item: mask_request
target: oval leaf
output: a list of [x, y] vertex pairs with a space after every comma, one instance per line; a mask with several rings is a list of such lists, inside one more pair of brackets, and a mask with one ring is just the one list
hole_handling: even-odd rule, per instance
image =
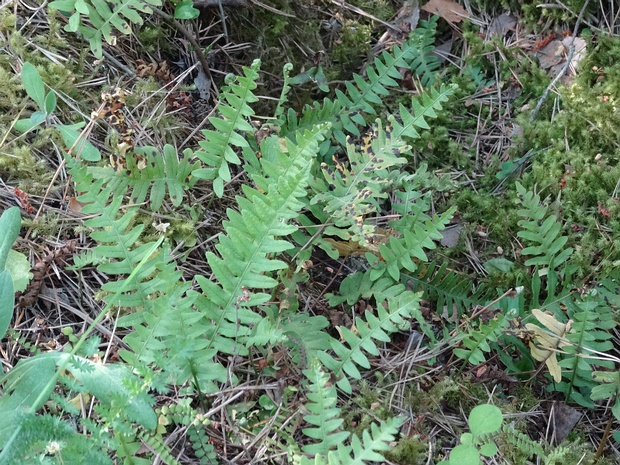
[[469, 422], [471, 433], [477, 436], [487, 433], [492, 433], [498, 431], [500, 428], [503, 420], [503, 416], [500, 409], [493, 405], [486, 404], [475, 407], [471, 412], [469, 418]]
[[42, 111], [45, 106], [45, 91], [43, 81], [38, 71], [35, 66], [28, 62], [25, 62], [22, 68], [21, 76], [23, 84], [27, 93], [35, 102]]

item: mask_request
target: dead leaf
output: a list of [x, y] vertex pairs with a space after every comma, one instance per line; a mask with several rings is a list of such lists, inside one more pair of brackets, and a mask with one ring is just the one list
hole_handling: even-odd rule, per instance
[[69, 200], [68, 206], [70, 211], [74, 212], [75, 213], [80, 213], [82, 208], [85, 204], [77, 200], [76, 197], [70, 197]]
[[509, 31], [516, 31], [517, 19], [515, 16], [507, 14], [502, 14], [497, 18], [493, 20], [489, 29], [490, 35], [498, 35], [502, 37]]
[[562, 402], [555, 401], [553, 405], [553, 435], [556, 445], [563, 442], [582, 416], [580, 412], [571, 407], [568, 406]]
[[471, 16], [462, 6], [450, 0], [431, 0], [420, 9], [431, 14], [436, 14], [444, 19], [451, 24], [460, 23], [462, 20]]
[[550, 43], [536, 52], [536, 56], [540, 62], [540, 67], [543, 69], [549, 69], [564, 62], [565, 54], [565, 48], [561, 40], [552, 40]]
[[562, 372], [557, 360], [557, 349], [572, 344], [564, 336], [570, 328], [570, 321], [565, 324], [556, 320], [554, 316], [537, 309], [535, 309], [531, 312], [546, 329], [544, 329], [534, 324], [529, 323], [525, 325], [527, 330], [535, 333], [529, 344], [532, 357], [538, 361], [544, 362], [555, 382], [560, 382], [562, 377]]

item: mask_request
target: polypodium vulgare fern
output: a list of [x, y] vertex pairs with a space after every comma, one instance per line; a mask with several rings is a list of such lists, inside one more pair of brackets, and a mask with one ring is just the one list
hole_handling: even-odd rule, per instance
[[355, 323], [359, 335], [344, 327], [339, 328], [347, 346], [335, 339], [330, 342], [337, 359], [326, 352], [319, 352], [318, 356], [322, 363], [339, 378], [336, 385], [347, 393], [351, 393], [352, 389], [348, 378], [360, 379], [361, 375], [357, 366], [368, 369], [370, 365], [365, 351], [375, 356], [379, 354], [375, 340], [383, 342], [389, 342], [389, 335], [397, 330], [399, 324], [403, 323], [405, 318], [410, 318], [419, 312], [419, 303], [420, 295], [409, 291], [405, 291], [395, 297], [389, 297], [384, 300], [379, 296], [375, 295], [377, 316], [370, 311], [365, 312], [365, 320], [358, 316]]
[[[323, 212], [335, 223], [335, 227], [328, 226], [324, 233], [330, 235], [337, 235], [344, 239], [349, 239], [366, 244], [377, 228], [373, 225], [364, 224], [364, 217], [377, 210], [377, 199], [387, 197], [387, 193], [383, 192], [391, 183], [389, 177], [390, 168], [398, 167], [405, 163], [406, 159], [397, 156], [408, 147], [399, 139], [392, 137], [392, 120], [384, 130], [378, 119], [370, 132], [365, 136], [359, 150], [348, 140], [346, 145], [348, 161], [348, 166], [334, 157], [334, 169], [322, 162], [321, 169], [326, 182], [314, 181], [313, 188], [317, 193], [311, 200], [310, 204], [319, 204], [323, 206]], [[346, 228], [347, 233], [338, 228]]]
[[[206, 140], [199, 142], [202, 150], [196, 151], [195, 155], [209, 167], [195, 170], [194, 175], [199, 178], [208, 179], [213, 179], [213, 190], [219, 198], [223, 195], [224, 183], [232, 181], [229, 163], [238, 165], [242, 162], [235, 152], [235, 148], [242, 149], [249, 146], [245, 137], [236, 132], [240, 131], [250, 134], [256, 130], [245, 120], [255, 113], [249, 105], [259, 99], [251, 92], [257, 87], [258, 72], [260, 65], [260, 60], [255, 60], [250, 68], [243, 67], [244, 75], [237, 77], [238, 84], [234, 83], [234, 79], [232, 75], [227, 76], [227, 85], [220, 94], [221, 103], [218, 107], [221, 117], [212, 117], [208, 119], [216, 130], [202, 130]], [[223, 103], [224, 99], [228, 104]]]
[[[144, 23], [140, 13], [152, 14], [153, 12], [149, 5], [157, 7], [161, 6], [161, 0], [56, 0], [49, 4], [50, 8], [70, 15], [68, 24], [64, 27], [67, 32], [79, 32], [89, 39], [92, 52], [99, 59], [103, 58], [102, 37], [111, 45], [116, 45], [116, 33], [131, 34], [131, 26], [127, 21], [140, 25]], [[91, 21], [92, 27], [84, 23], [82, 15], [86, 16]]]
[[[337, 398], [335, 386], [328, 386], [328, 376], [321, 371], [319, 363], [315, 360], [312, 364], [310, 369], [303, 372], [310, 381], [308, 397], [309, 401], [306, 407], [311, 413], [303, 418], [313, 426], [303, 430], [305, 435], [320, 442], [308, 445], [302, 448], [304, 452], [317, 454], [312, 462], [305, 456], [301, 457], [301, 464], [362, 465], [372, 462], [382, 462], [386, 460], [380, 452], [390, 450], [389, 442], [393, 441], [403, 419], [391, 419], [379, 426], [373, 423], [371, 427], [371, 433], [364, 431], [362, 441], [356, 436], [341, 430], [343, 420], [338, 418], [340, 410], [337, 406]], [[350, 446], [345, 442], [351, 436]]]
[[571, 320], [570, 329], [566, 332], [565, 337], [571, 344], [567, 345], [561, 349], [566, 353], [561, 356], [559, 364], [562, 369], [563, 381], [555, 384], [555, 389], [564, 393], [568, 399], [572, 400], [584, 406], [593, 407], [590, 396], [597, 382], [591, 377], [596, 366], [611, 370], [615, 369], [615, 363], [611, 360], [606, 360], [603, 355], [613, 349], [612, 335], [608, 332], [616, 326], [614, 311], [596, 298], [587, 297], [583, 300], [568, 301], [568, 315]]
[[355, 84], [346, 82], [346, 93], [336, 89], [336, 100], [325, 99], [322, 103], [316, 102], [305, 107], [302, 116], [298, 119], [292, 110], [287, 114], [288, 118], [286, 125], [282, 127], [282, 136], [322, 122], [331, 122], [335, 139], [344, 146], [346, 139], [345, 131], [351, 134], [360, 135], [357, 125], [366, 126], [362, 113], [375, 114], [374, 106], [382, 103], [382, 97], [389, 94], [388, 88], [398, 86], [397, 80], [401, 79], [399, 68], [410, 69], [414, 75], [421, 76], [424, 84], [430, 82], [433, 72], [438, 68], [438, 60], [430, 54], [434, 48], [434, 36], [438, 17], [434, 16], [428, 21], [421, 21], [418, 27], [412, 34], [409, 40], [393, 48], [390, 52], [384, 51], [380, 57], [375, 58], [374, 65], [366, 65], [366, 79], [354, 73]]
[[166, 144], [162, 155], [155, 147], [147, 146], [135, 149], [136, 153], [143, 157], [146, 165], [142, 170], [135, 167], [135, 160], [131, 157], [127, 157], [127, 168], [132, 173], [128, 176], [125, 171], [116, 172], [112, 167], [89, 167], [88, 172], [92, 174], [94, 179], [102, 179], [107, 187], [114, 192], [129, 191], [133, 203], [138, 204], [148, 201], [152, 211], [158, 211], [165, 199], [169, 198], [173, 206], [177, 207], [181, 205], [185, 191], [193, 184], [194, 180], [189, 178], [196, 166], [190, 149], [186, 149], [183, 153], [178, 155], [173, 146]]
[[[129, 207], [119, 215], [127, 189], [120, 189], [113, 191], [111, 187], [103, 187], [103, 180], [93, 181], [92, 175], [86, 173], [86, 168], [68, 158], [66, 163], [72, 167], [70, 172], [74, 177], [77, 192], [83, 192], [78, 201], [85, 203], [82, 213], [96, 215], [85, 221], [84, 226], [93, 229], [90, 236], [99, 243], [93, 250], [94, 254], [107, 260], [98, 266], [99, 270], [111, 276], [120, 276], [120, 280], [107, 282], [102, 286], [103, 290], [113, 294], [124, 285], [125, 279], [121, 277], [132, 272], [137, 264], [151, 248], [153, 243], [136, 244], [144, 228], [143, 224], [133, 226], [133, 219], [138, 211], [138, 207]], [[151, 295], [156, 292], [165, 292], [169, 285], [177, 281], [182, 273], [175, 271], [175, 266], [163, 252], [151, 257], [118, 301], [113, 304], [122, 307], [140, 307], [152, 305]]]
[[573, 248], [564, 248], [569, 237], [560, 235], [561, 225], [557, 220], [556, 215], [547, 215], [548, 207], [541, 204], [539, 195], [525, 189], [520, 183], [516, 183], [517, 191], [524, 207], [517, 212], [520, 217], [525, 218], [517, 223], [523, 229], [516, 234], [525, 241], [527, 247], [522, 250], [522, 255], [529, 257], [525, 262], [525, 266], [538, 266], [540, 270], [546, 273], [550, 270], [554, 271], [568, 259], [573, 252]]
[[[288, 161], [284, 166], [272, 164], [263, 167], [266, 176], [271, 180], [265, 192], [261, 192], [246, 185], [242, 186], [245, 197], [237, 197], [240, 211], [228, 210], [229, 220], [223, 223], [226, 235], [220, 235], [220, 240], [216, 247], [220, 256], [208, 252], [207, 257], [215, 282], [199, 275], [197, 280], [202, 290], [201, 295], [191, 291], [190, 295], [196, 297], [195, 306], [203, 317], [194, 323], [193, 330], [203, 335], [200, 353], [210, 358], [218, 352], [228, 354], [243, 355], [247, 353], [247, 348], [243, 342], [251, 332], [251, 327], [259, 323], [263, 317], [251, 309], [270, 300], [270, 295], [262, 291], [276, 286], [278, 281], [272, 277], [272, 272], [288, 267], [286, 263], [276, 258], [281, 252], [292, 248], [292, 244], [279, 238], [298, 230], [289, 220], [296, 218], [303, 204], [299, 199], [304, 197], [310, 173], [310, 167], [326, 128], [318, 127], [311, 132], [297, 135], [295, 143], [287, 139], [287, 154], [281, 153]], [[220, 381], [226, 381], [225, 377], [219, 377]]]

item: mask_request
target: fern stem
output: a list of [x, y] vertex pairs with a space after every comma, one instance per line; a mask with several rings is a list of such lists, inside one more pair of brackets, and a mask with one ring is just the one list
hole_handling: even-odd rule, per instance
[[[61, 374], [90, 334], [107, 313], [113, 302], [122, 294], [138, 273], [143, 266], [150, 258], [159, 247], [164, 239], [163, 235], [145, 255], [109, 302], [93, 321], [75, 345], [69, 355], [61, 363], [53, 376], [46, 385], [31, 406], [25, 411], [27, 415], [34, 415], [47, 399], [53, 388], [56, 384], [58, 378]], [[16, 426], [15, 430], [0, 453], [0, 464], [5, 464], [10, 456], [9, 452], [12, 444], [20, 433], [22, 421]]]

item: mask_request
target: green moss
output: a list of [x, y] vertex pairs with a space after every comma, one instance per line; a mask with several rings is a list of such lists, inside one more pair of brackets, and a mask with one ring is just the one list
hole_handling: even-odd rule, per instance
[[416, 436], [409, 438], [401, 438], [395, 446], [389, 451], [384, 454], [387, 461], [404, 465], [421, 465], [427, 462], [428, 444], [421, 440]]

